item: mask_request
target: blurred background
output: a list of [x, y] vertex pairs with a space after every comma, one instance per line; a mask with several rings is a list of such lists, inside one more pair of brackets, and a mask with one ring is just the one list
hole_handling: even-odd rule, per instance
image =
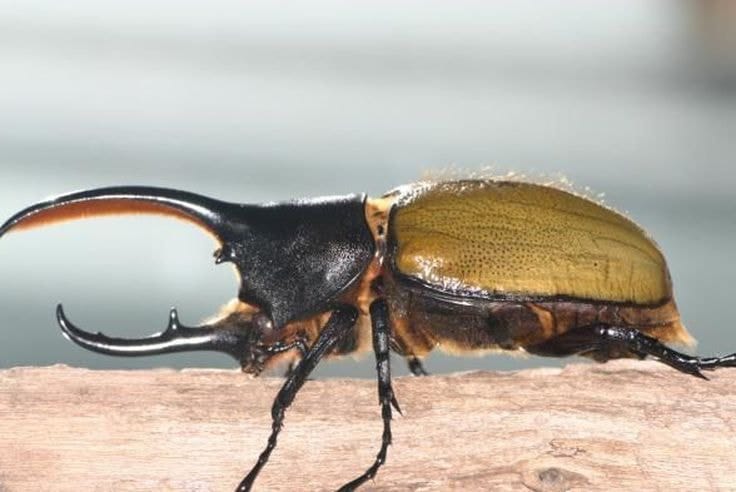
[[[579, 0], [493, 2], [383, 1], [244, 2], [233, 0], [194, 1], [0, 0], [0, 216], [5, 217], [44, 197], [77, 189], [117, 184], [148, 184], [186, 189], [229, 200], [252, 202], [358, 191], [376, 195], [435, 170], [514, 172], [535, 176], [565, 176], [580, 189], [588, 187], [647, 228], [667, 254], [681, 312], [704, 354], [736, 351], [736, 332], [731, 309], [736, 293], [736, 1], [623, 0], [604, 4]], [[224, 354], [190, 354], [140, 359], [117, 359], [87, 352], [62, 339], [54, 322], [54, 305], [62, 300], [71, 319], [84, 328], [120, 336], [143, 336], [164, 329], [169, 306], [178, 306], [183, 323], [194, 325], [235, 295], [237, 286], [230, 267], [212, 265], [213, 241], [189, 224], [153, 217], [130, 217], [77, 222], [6, 236], [0, 242], [0, 367], [62, 363], [93, 368], [187, 366], [235, 367]], [[430, 372], [518, 368], [565, 363], [551, 359], [455, 358], [433, 354], [426, 364]], [[370, 355], [358, 363], [348, 360], [323, 365], [317, 375], [374, 377]], [[396, 360], [395, 372], [405, 374], [404, 364]]]

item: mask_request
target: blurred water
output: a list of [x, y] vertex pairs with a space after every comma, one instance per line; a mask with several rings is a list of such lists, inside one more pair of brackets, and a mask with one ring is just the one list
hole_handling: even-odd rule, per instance
[[[729, 86], [712, 83], [691, 29], [691, 12], [683, 2], [626, 0], [602, 7], [581, 1], [491, 3], [471, 2], [312, 2], [308, 8], [273, 3], [177, 2], [108, 2], [40, 0], [20, 3], [0, 2], [0, 215], [6, 216], [45, 196], [87, 187], [127, 183], [171, 186], [242, 202], [365, 191], [375, 195], [434, 170], [456, 167], [473, 170], [489, 165], [534, 175], [562, 173], [580, 186], [590, 186], [651, 231], [668, 256], [683, 317], [706, 354], [736, 349], [736, 337], [730, 317], [736, 223], [734, 156], [736, 152], [736, 98]], [[237, 292], [234, 277], [227, 267], [212, 267], [212, 242], [188, 225], [146, 216], [75, 223], [6, 237], [0, 243], [0, 367], [61, 362], [90, 367], [233, 366], [224, 356], [196, 354], [132, 360], [90, 354], [61, 339], [53, 322], [53, 306], [61, 300], [78, 325], [124, 336], [139, 336], [163, 329], [169, 305], [179, 306], [183, 322], [194, 323], [209, 315]], [[427, 364], [434, 372], [475, 368], [508, 368], [557, 363], [549, 360], [500, 358], [462, 359], [433, 356]], [[370, 357], [359, 364], [346, 360], [321, 367], [320, 375], [372, 375]]]

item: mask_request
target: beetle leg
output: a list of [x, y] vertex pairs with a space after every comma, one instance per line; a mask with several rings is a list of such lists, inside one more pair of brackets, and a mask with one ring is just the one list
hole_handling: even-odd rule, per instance
[[736, 354], [720, 357], [703, 358], [684, 354], [668, 347], [655, 338], [646, 335], [635, 328], [604, 325], [592, 325], [569, 332], [536, 346], [525, 347], [528, 352], [546, 356], [566, 356], [576, 354], [589, 356], [601, 362], [615, 358], [637, 356], [642, 358], [650, 356], [684, 373], [706, 379], [700, 370], [713, 370], [719, 367], [736, 367]]
[[368, 480], [372, 479], [386, 459], [387, 449], [392, 439], [390, 423], [392, 418], [392, 406], [401, 414], [400, 408], [396, 399], [391, 385], [390, 362], [390, 330], [388, 308], [385, 299], [377, 299], [370, 305], [370, 311], [372, 323], [373, 343], [374, 352], [376, 357], [376, 367], [378, 379], [378, 387], [379, 401], [382, 408], [382, 417], [384, 425], [381, 447], [372, 466], [363, 474], [340, 488], [338, 492], [351, 492]]
[[297, 393], [324, 355], [330, 352], [350, 330], [357, 320], [358, 310], [351, 306], [344, 305], [334, 309], [328, 321], [316, 341], [308, 350], [293, 372], [289, 375], [276, 397], [272, 407], [272, 431], [266, 447], [262, 452], [257, 462], [248, 474], [241, 482], [237, 488], [237, 492], [245, 492], [250, 491], [259, 473], [268, 460], [272, 451], [276, 447], [278, 435], [282, 427], [286, 409], [291, 405]]
[[428, 376], [429, 374], [424, 367], [421, 361], [417, 356], [411, 356], [406, 359], [409, 370], [413, 376]]
[[283, 377], [285, 378], [289, 378], [293, 373], [297, 365], [298, 365], [298, 361], [290, 361], [284, 373]]
[[722, 367], [736, 367], [736, 353], [722, 357], [695, 357], [670, 348], [655, 338], [649, 336], [634, 328], [620, 326], [594, 325], [571, 331], [542, 344], [525, 348], [528, 352], [540, 355], [562, 357], [575, 354], [590, 356], [600, 362], [621, 357], [638, 356], [642, 358], [650, 356], [677, 370], [707, 380], [701, 371], [712, 370]]
[[269, 353], [274, 355], [289, 351], [290, 350], [295, 349], [299, 350], [302, 357], [304, 357], [308, 351], [305, 338], [300, 337], [289, 343], [282, 342], [280, 341], [273, 344], [268, 347], [267, 350]]
[[638, 330], [631, 328], [608, 326], [598, 326], [593, 331], [606, 343], [611, 343], [625, 347], [636, 353], [652, 357], [680, 371], [703, 379], [707, 379], [700, 370], [713, 370], [719, 367], [736, 367], [736, 353], [723, 357], [702, 358], [681, 353], [668, 347], [655, 338], [645, 335]]
[[701, 369], [708, 370], [714, 370], [720, 367], [736, 367], [736, 353], [725, 356], [718, 357], [698, 358], [698, 365]]
[[286, 378], [290, 377], [298, 364], [299, 360], [303, 359], [307, 352], [306, 338], [300, 336], [299, 338], [289, 343], [278, 342], [268, 347], [269, 354], [276, 354], [285, 352], [295, 348], [299, 351], [300, 355], [298, 360], [291, 360], [284, 374], [285, 379]]
[[411, 374], [414, 376], [428, 376], [429, 374], [424, 367], [420, 358], [408, 351], [404, 343], [399, 341], [396, 337], [392, 336], [390, 339], [390, 349], [394, 352], [403, 357]]

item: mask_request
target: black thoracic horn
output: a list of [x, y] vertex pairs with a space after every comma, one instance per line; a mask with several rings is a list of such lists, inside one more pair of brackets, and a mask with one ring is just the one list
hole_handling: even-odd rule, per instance
[[128, 214], [160, 214], [172, 216], [190, 221], [201, 227], [216, 238], [220, 243], [224, 242], [237, 226], [239, 213], [245, 206], [221, 201], [193, 193], [164, 188], [137, 186], [121, 186], [96, 189], [72, 193], [49, 199], [31, 206], [17, 213], [0, 227], [0, 236], [15, 229], [31, 228], [56, 222], [94, 216]]

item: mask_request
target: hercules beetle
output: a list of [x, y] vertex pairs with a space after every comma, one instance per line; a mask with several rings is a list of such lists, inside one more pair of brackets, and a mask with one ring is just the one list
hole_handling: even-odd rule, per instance
[[461, 180], [403, 186], [376, 200], [357, 195], [258, 205], [233, 204], [178, 190], [148, 187], [114, 187], [78, 192], [41, 202], [14, 215], [0, 229], [0, 234], [72, 218], [119, 213], [160, 213], [186, 219], [204, 228], [220, 242], [215, 262], [233, 262], [241, 278], [239, 293], [216, 320], [197, 327], [184, 327], [172, 309], [167, 330], [145, 339], [121, 339], [83, 331], [70, 323], [59, 304], [56, 316], [65, 336], [83, 347], [106, 354], [131, 356], [214, 349], [237, 358], [244, 372], [254, 374], [289, 357], [295, 364], [272, 405], [273, 426], [266, 449], [236, 490], [249, 491], [276, 444], [285, 412], [322, 357], [358, 352], [372, 346], [376, 359], [379, 398], [384, 426], [381, 447], [371, 468], [339, 490], [351, 491], [373, 477], [384, 462], [391, 439], [392, 407], [400, 412], [391, 384], [389, 350], [405, 355], [414, 374], [424, 373], [420, 360], [436, 347], [458, 353], [495, 349], [558, 357], [578, 354], [603, 362], [613, 358], [650, 356], [682, 372], [705, 378], [700, 371], [736, 365], [736, 354], [718, 358], [693, 357], [668, 348], [663, 342], [690, 344], [694, 342], [680, 321], [665, 260], [655, 242], [631, 220], [586, 198], [552, 186], [504, 180]]

